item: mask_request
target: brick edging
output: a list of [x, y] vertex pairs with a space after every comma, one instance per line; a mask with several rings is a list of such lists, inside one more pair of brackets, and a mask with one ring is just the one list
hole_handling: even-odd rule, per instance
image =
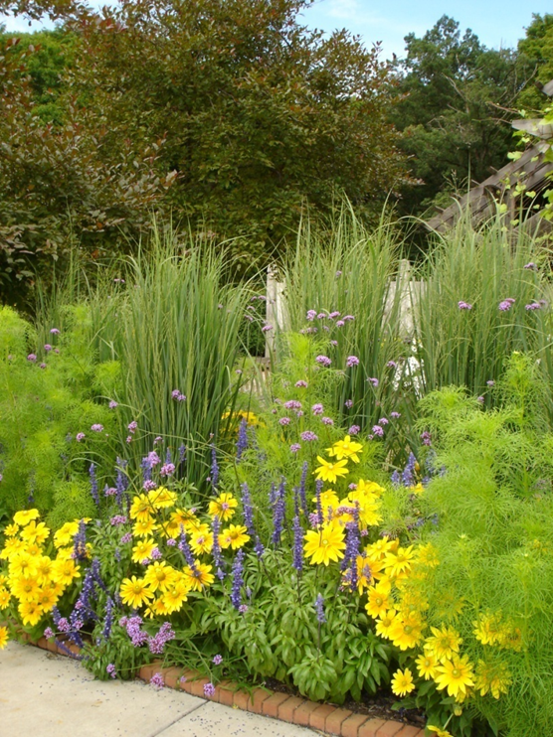
[[[393, 720], [374, 718], [329, 704], [313, 702], [307, 699], [263, 688], [257, 687], [248, 692], [239, 689], [237, 685], [229, 681], [223, 681], [214, 686], [215, 692], [209, 699], [205, 696], [203, 688], [210, 681], [198, 672], [190, 669], [174, 667], [164, 668], [159, 661], [139, 668], [138, 678], [148, 683], [154, 674], [161, 674], [166, 687], [182, 690], [189, 694], [222, 704], [254, 713], [274, 718], [300, 726], [310, 727], [340, 737], [424, 737], [425, 730]], [[35, 643], [24, 633], [20, 633], [27, 642], [38, 647], [60, 655], [67, 655], [54, 642], [42, 637]], [[80, 650], [75, 645], [67, 643], [66, 647], [77, 655]]]

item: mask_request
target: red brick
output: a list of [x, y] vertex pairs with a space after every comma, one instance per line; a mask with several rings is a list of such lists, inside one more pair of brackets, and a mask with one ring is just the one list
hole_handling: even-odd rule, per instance
[[278, 717], [278, 709], [281, 704], [289, 698], [289, 695], [285, 693], [277, 692], [271, 695], [268, 699], [264, 701], [261, 708], [262, 714], [272, 717]]
[[305, 726], [309, 726], [310, 715], [316, 710], [318, 709], [319, 705], [318, 703], [306, 700], [303, 704], [296, 709], [294, 713], [294, 723], [298, 725]]
[[325, 727], [325, 731], [335, 735], [341, 735], [341, 730], [342, 724], [346, 719], [352, 715], [352, 711], [345, 709], [336, 709], [333, 714], [329, 715], [326, 720]]
[[379, 729], [386, 723], [384, 720], [377, 718], [373, 718], [364, 723], [359, 729], [358, 732], [359, 737], [375, 737]]
[[200, 697], [205, 698], [204, 690], [204, 686], [211, 681], [207, 678], [200, 678], [200, 679], [188, 681], [185, 684], [185, 690], [192, 695]]
[[279, 706], [278, 711], [278, 718], [284, 721], [294, 723], [294, 711], [304, 703], [303, 699], [297, 697], [291, 696]]
[[309, 721], [309, 725], [310, 727], [324, 731], [326, 718], [336, 710], [336, 707], [332, 706], [328, 704], [317, 705], [319, 706], [310, 714]]
[[234, 692], [233, 702], [233, 706], [242, 710], [248, 710], [248, 705], [250, 696], [248, 692], [242, 690], [238, 690]]
[[179, 688], [189, 693], [191, 688], [190, 684], [197, 678], [199, 674], [195, 671], [187, 669], [181, 669], [180, 676], [178, 680], [178, 684]]
[[163, 669], [163, 673], [164, 681], [166, 687], [175, 689], [179, 687], [179, 680], [181, 676], [182, 669], [175, 667]]
[[216, 692], [215, 696], [213, 700], [217, 701], [223, 705], [232, 706], [233, 704], [235, 688], [234, 684], [228, 681], [223, 681], [216, 686]]
[[138, 672], [138, 677], [148, 683], [154, 672], [154, 667], [151, 663], [150, 665], [145, 665], [140, 668]]
[[403, 724], [399, 722], [388, 720], [384, 724], [376, 733], [376, 737], [395, 737], [399, 731], [403, 728]]
[[367, 715], [359, 714], [353, 714], [342, 723], [341, 733], [343, 737], [358, 737], [359, 733], [359, 729], [368, 719]]
[[393, 737], [419, 737], [420, 733], [424, 734], [424, 730], [421, 731], [420, 728], [410, 725], [404, 725], [403, 728]]
[[261, 714], [262, 705], [265, 700], [271, 696], [272, 692], [265, 689], [260, 688], [256, 688], [251, 692], [248, 704], [248, 711], [255, 712], [253, 713]]

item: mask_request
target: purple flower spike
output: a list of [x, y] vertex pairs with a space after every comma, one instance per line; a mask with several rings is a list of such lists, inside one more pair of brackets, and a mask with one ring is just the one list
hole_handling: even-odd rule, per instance
[[324, 611], [324, 599], [320, 592], [317, 596], [315, 603], [315, 607], [317, 620], [320, 624], [326, 623], [326, 619]]

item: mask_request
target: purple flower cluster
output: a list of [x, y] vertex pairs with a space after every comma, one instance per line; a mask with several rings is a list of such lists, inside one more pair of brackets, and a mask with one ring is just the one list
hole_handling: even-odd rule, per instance
[[281, 426], [285, 426], [289, 425], [291, 421], [289, 417], [286, 416], [281, 418], [278, 421]]
[[290, 410], [300, 410], [302, 409], [302, 405], [300, 401], [296, 400], [289, 400], [284, 403], [284, 408]]
[[302, 432], [300, 436], [302, 441], [307, 442], [314, 442], [318, 440], [318, 436], [313, 432], [309, 430]]
[[95, 432], [101, 432], [104, 430], [104, 426], [101, 424], [97, 423], [92, 425], [90, 429]]
[[432, 441], [431, 434], [431, 433], [427, 431], [423, 431], [425, 432], [421, 433], [420, 438], [424, 446], [430, 446]]
[[37, 358], [37, 357], [35, 354], [31, 353], [29, 355], [28, 353], [27, 360], [30, 362], [36, 362]]
[[533, 302], [525, 305], [525, 309], [528, 311], [532, 311], [541, 309], [542, 305], [538, 302]]
[[537, 270], [537, 264], [533, 262], [529, 262], [523, 266], [524, 269], [535, 270]]
[[324, 366], [324, 367], [328, 367], [330, 366], [332, 362], [330, 358], [324, 355], [318, 355], [315, 360], [318, 364]]
[[307, 382], [303, 380], [300, 380], [295, 383], [295, 387], [300, 388], [306, 388], [308, 387], [308, 383]]
[[459, 310], [468, 310], [468, 311], [472, 310], [473, 306], [473, 305], [464, 301], [460, 301], [459, 300], [458, 305]]
[[213, 664], [217, 666], [221, 665], [223, 661], [223, 657], [219, 654], [217, 654], [213, 657], [212, 662]]
[[86, 437], [85, 433], [81, 432], [80, 432], [76, 434], [76, 440], [77, 442], [81, 442]]
[[322, 417], [321, 420], [323, 424], [328, 426], [332, 426], [334, 423], [333, 419], [328, 417]]
[[149, 635], [141, 629], [143, 622], [142, 618], [138, 615], [135, 615], [130, 617], [124, 617], [119, 620], [120, 626], [124, 627], [134, 647], [138, 647], [148, 642]]
[[346, 361], [346, 367], [350, 368], [359, 365], [359, 358], [353, 355], [349, 356]]
[[174, 464], [172, 463], [167, 463], [163, 464], [160, 470], [160, 476], [165, 477], [172, 475], [175, 472], [176, 468]]
[[114, 679], [117, 677], [115, 665], [111, 663], [106, 666], [106, 671], [111, 678]]
[[152, 686], [158, 690], [161, 690], [165, 686], [163, 674], [159, 672], [155, 672], [152, 676], [149, 682]]
[[384, 436], [384, 432], [383, 428], [379, 425], [374, 425], [376, 426], [373, 426], [371, 431], [373, 435], [378, 437], [382, 437]]
[[396, 411], [392, 411], [389, 416], [393, 419], [398, 419], [401, 417], [401, 413], [400, 413]]
[[151, 653], [158, 655], [163, 654], [165, 644], [176, 637], [175, 632], [172, 630], [170, 622], [164, 622], [161, 627], [154, 637], [148, 637], [148, 646]]
[[171, 392], [171, 396], [173, 400], [180, 402], [186, 401], [186, 396], [178, 389], [176, 389]]
[[326, 622], [326, 618], [324, 610], [324, 600], [323, 595], [319, 593], [316, 598], [315, 603], [315, 609], [318, 623], [322, 624]]
[[346, 408], [351, 409], [353, 406], [353, 400], [349, 399], [347, 400], [346, 400], [344, 404]]
[[351, 437], [351, 435], [355, 435], [354, 436], [359, 434], [361, 428], [357, 425], [353, 425], [348, 429], [348, 433]]
[[317, 403], [312, 406], [311, 410], [314, 416], [315, 415], [322, 415], [324, 411], [324, 408], [322, 404], [318, 403]]
[[297, 443], [295, 443], [290, 446], [290, 452], [295, 453], [299, 452], [301, 449], [301, 444]]
[[402, 481], [405, 486], [413, 486], [415, 479], [415, 467], [417, 462], [415, 455], [411, 452], [409, 455], [406, 465], [402, 474]]
[[235, 609], [239, 610], [241, 605], [241, 588], [243, 585], [243, 569], [244, 551], [242, 547], [238, 552], [232, 566], [232, 583], [230, 599], [232, 604]]
[[138, 425], [137, 421], [133, 421], [128, 425], [128, 429], [131, 434], [134, 434], [136, 431], [138, 427]]
[[367, 382], [371, 383], [374, 388], [376, 388], [379, 386], [379, 382], [378, 378], [372, 377], [368, 377], [367, 380]]
[[118, 406], [118, 402], [111, 400], [108, 405], [110, 409], [114, 409]]
[[204, 684], [203, 688], [204, 696], [208, 698], [212, 698], [215, 694], [216, 693], [216, 689], [214, 685], [210, 682]]
[[212, 458], [211, 473], [210, 477], [213, 488], [216, 488], [218, 483], [219, 477], [219, 468], [217, 460], [216, 451], [215, 447], [212, 443], [211, 448], [211, 454]]
[[498, 307], [500, 311], [509, 311], [516, 300], [513, 298], [508, 298], [500, 302]]

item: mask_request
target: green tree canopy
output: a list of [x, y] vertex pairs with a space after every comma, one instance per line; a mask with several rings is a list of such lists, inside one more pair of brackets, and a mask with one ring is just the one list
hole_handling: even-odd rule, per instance
[[468, 181], [480, 181], [505, 164], [508, 151], [512, 146], [509, 109], [531, 75], [529, 64], [520, 62], [516, 53], [508, 49], [497, 50], [487, 49], [470, 29], [461, 34], [459, 22], [445, 15], [421, 39], [410, 33], [406, 38], [407, 56], [395, 63], [399, 79], [398, 93], [403, 97], [392, 110], [392, 120], [404, 134], [401, 147], [410, 158], [413, 175], [421, 181], [419, 186], [405, 192], [404, 207], [407, 212], [420, 212], [433, 203], [441, 193], [468, 186]]
[[529, 86], [520, 93], [517, 102], [520, 107], [530, 109], [542, 109], [547, 102], [546, 96], [537, 88], [553, 79], [553, 14], [546, 14], [542, 16], [534, 13], [532, 22], [526, 30], [526, 37], [518, 42], [518, 54], [524, 59], [527, 65], [535, 70], [535, 79], [539, 85]]
[[[342, 30], [326, 38], [321, 32], [308, 30], [298, 22], [298, 14], [313, 0], [122, 0], [118, 7], [73, 15], [64, 28], [71, 37], [72, 63], [65, 68], [57, 100], [60, 125], [44, 125], [35, 86], [29, 45], [16, 63], [16, 49], [9, 48], [12, 68], [0, 78], [0, 90], [11, 107], [8, 116], [0, 110], [0, 141], [7, 141], [16, 130], [18, 155], [0, 150], [0, 178], [9, 204], [0, 206], [0, 227], [17, 227], [24, 218], [31, 228], [17, 235], [25, 250], [36, 251], [57, 237], [52, 218], [64, 218], [63, 238], [67, 236], [67, 222], [74, 223], [73, 233], [92, 252], [101, 254], [115, 248], [118, 229], [139, 233], [149, 207], [201, 228], [205, 222], [218, 238], [235, 237], [235, 251], [249, 265], [254, 257], [267, 257], [292, 234], [304, 205], [321, 214], [331, 209], [337, 193], [345, 192], [356, 205], [369, 208], [381, 202], [404, 176], [396, 132], [389, 121], [390, 67], [379, 61], [377, 49], [367, 50], [358, 38]], [[25, 95], [7, 81], [18, 76], [28, 86]], [[47, 233], [37, 234], [46, 214], [50, 217]], [[39, 156], [42, 177], [30, 175]], [[30, 124], [33, 135], [20, 134]], [[55, 168], [65, 171], [58, 179]]]

